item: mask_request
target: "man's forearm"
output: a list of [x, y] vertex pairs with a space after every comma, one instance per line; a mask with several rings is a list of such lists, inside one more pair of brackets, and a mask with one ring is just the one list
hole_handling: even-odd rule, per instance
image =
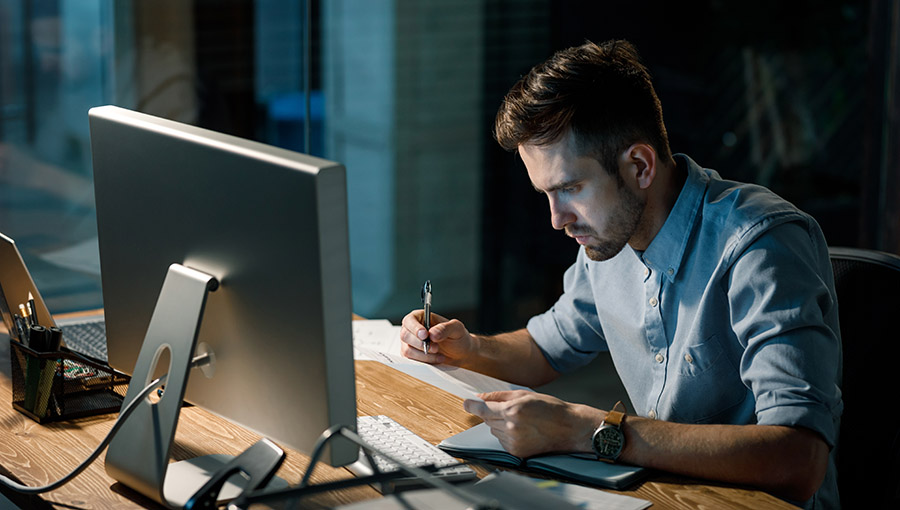
[[495, 377], [513, 383], [531, 387], [539, 386], [555, 379], [559, 374], [550, 365], [527, 330], [523, 328], [516, 331], [494, 335], [472, 335], [478, 344], [471, 356], [455, 364], [459, 366]]
[[819, 435], [807, 429], [778, 426], [752, 425], [687, 425], [629, 416], [625, 419], [626, 446], [621, 461], [694, 477], [755, 486], [784, 498], [803, 501], [812, 496], [822, 482], [827, 468], [828, 447]]

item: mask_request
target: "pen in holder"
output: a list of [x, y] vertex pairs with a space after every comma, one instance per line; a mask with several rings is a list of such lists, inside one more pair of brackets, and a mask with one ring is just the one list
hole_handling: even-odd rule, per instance
[[43, 423], [93, 415], [119, 412], [128, 386], [129, 377], [101, 363], [64, 348], [60, 348], [61, 332], [56, 327], [46, 328], [35, 325], [30, 327], [28, 346], [15, 339], [10, 339], [10, 347], [13, 389], [12, 402], [15, 409], [39, 423]]
[[[46, 414], [46, 407], [49, 402], [49, 395], [53, 380], [54, 364], [45, 359], [33, 357], [25, 357], [26, 366], [24, 407], [33, 411], [35, 415], [42, 416]], [[55, 351], [58, 347], [50, 348], [50, 331], [39, 325], [30, 325], [28, 335], [29, 345], [37, 352]]]

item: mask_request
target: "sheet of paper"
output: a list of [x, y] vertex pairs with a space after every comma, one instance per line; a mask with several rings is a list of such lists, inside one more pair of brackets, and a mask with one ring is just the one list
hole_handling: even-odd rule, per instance
[[[576, 505], [585, 510], [642, 510], [648, 508], [652, 505], [651, 501], [636, 498], [629, 496], [607, 492], [603, 490], [552, 480], [527, 477], [535, 486], [558, 496]], [[497, 476], [522, 476], [507, 472], [497, 472]]]
[[463, 398], [477, 399], [477, 393], [518, 389], [531, 390], [526, 387], [505, 382], [498, 379], [461, 368], [442, 365], [431, 365], [414, 361], [400, 355], [400, 326], [396, 326], [385, 320], [353, 321], [354, 360], [373, 360], [390, 366], [411, 376]]
[[472, 371], [462, 368], [446, 365], [437, 365], [433, 366], [429, 365], [437, 372], [439, 376], [472, 394], [499, 391], [514, 390], [518, 389], [532, 391], [529, 387], [514, 384]]
[[478, 391], [474, 391], [469, 385], [462, 384], [453, 378], [443, 376], [441, 371], [434, 366], [411, 360], [400, 355], [357, 348], [361, 356], [356, 359], [370, 359], [384, 364], [431, 385], [463, 398], [477, 399]]
[[356, 320], [352, 321], [352, 328], [353, 342], [355, 353], [355, 359], [370, 359], [365, 357], [361, 358], [356, 355], [365, 356], [364, 351], [384, 352], [394, 354], [400, 356], [400, 342], [399, 338], [400, 326], [394, 326], [387, 320]]
[[[649, 501], [581, 486], [548, 480], [532, 478], [506, 471], [492, 473], [474, 485], [459, 486], [469, 497], [499, 500], [501, 508], [577, 508], [583, 510], [644, 510], [653, 504]], [[425, 489], [405, 492], [339, 507], [340, 510], [407, 510], [411, 508], [424, 510], [465, 509], [474, 507], [470, 501], [461, 499], [445, 491], [434, 489]]]

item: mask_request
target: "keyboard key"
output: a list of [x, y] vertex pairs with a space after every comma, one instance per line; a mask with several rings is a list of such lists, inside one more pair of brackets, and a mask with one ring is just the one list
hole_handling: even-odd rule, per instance
[[[364, 441], [374, 447], [376, 451], [381, 451], [407, 465], [418, 467], [433, 465], [443, 468], [432, 474], [448, 482], [456, 482], [476, 479], [476, 473], [470, 466], [458, 465], [459, 461], [396, 422], [387, 416], [360, 416], [357, 422], [357, 433]], [[428, 483], [414, 477], [405, 477], [391, 481], [394, 490], [429, 486]], [[347, 467], [358, 476], [372, 475], [373, 471], [361, 450], [359, 461]], [[373, 454], [374, 459], [380, 471], [391, 472], [397, 470], [398, 466], [381, 455]], [[375, 487], [384, 493], [383, 487]]]
[[97, 320], [71, 323], [64, 323], [60, 325], [63, 334], [63, 340], [66, 346], [72, 350], [103, 361], [107, 361], [107, 348], [105, 324], [101, 318]]

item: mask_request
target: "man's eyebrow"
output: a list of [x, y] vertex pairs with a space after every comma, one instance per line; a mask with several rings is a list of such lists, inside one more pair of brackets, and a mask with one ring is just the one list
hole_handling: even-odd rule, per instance
[[582, 179], [571, 179], [552, 185], [546, 189], [541, 189], [536, 186], [532, 183], [532, 185], [536, 191], [543, 194], [559, 190], [560, 189], [571, 187], [579, 183]]

